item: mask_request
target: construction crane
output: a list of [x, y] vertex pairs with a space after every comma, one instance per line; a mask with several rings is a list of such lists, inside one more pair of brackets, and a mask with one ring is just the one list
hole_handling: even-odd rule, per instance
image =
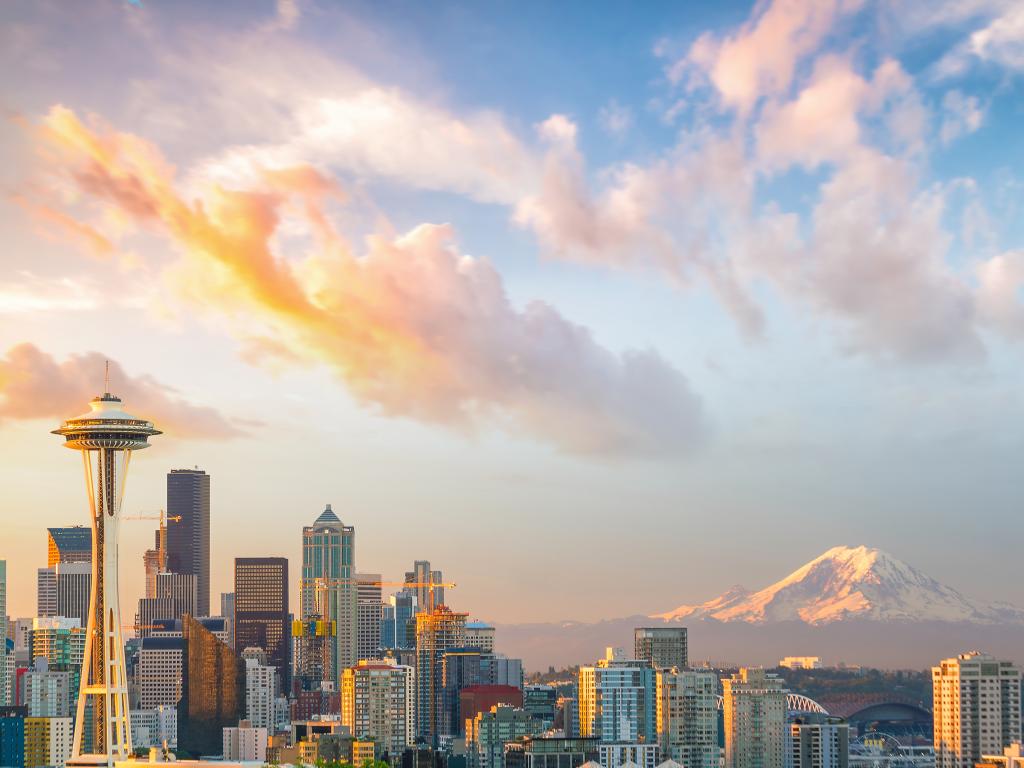
[[167, 516], [163, 510], [160, 511], [159, 515], [145, 515], [125, 516], [121, 519], [128, 520], [157, 520], [162, 523], [167, 522], [179, 522], [183, 519], [181, 515], [171, 516]]
[[158, 516], [146, 515], [127, 516], [123, 519], [130, 520], [159, 520], [157, 544], [158, 567], [160, 571], [166, 570], [167, 564], [167, 522], [179, 522], [183, 519], [181, 515], [171, 516], [167, 516], [165, 510], [161, 509]]

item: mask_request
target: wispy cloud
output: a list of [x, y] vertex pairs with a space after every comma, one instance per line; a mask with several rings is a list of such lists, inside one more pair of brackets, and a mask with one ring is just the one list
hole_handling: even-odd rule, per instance
[[[173, 173], [154, 147], [135, 136], [84, 125], [73, 112], [56, 106], [46, 118], [43, 136], [62, 153], [64, 171], [82, 194], [102, 205], [112, 205], [144, 226], [171, 239], [186, 256], [179, 268], [203, 280], [181, 279], [188, 298], [242, 320], [234, 326], [237, 333], [266, 354], [283, 347], [304, 359], [329, 364], [357, 398], [387, 414], [470, 429], [480, 424], [493, 424], [540, 438], [570, 452], [657, 454], [692, 450], [704, 440], [706, 425], [701, 405], [684, 376], [653, 351], [635, 350], [617, 354], [597, 344], [587, 330], [570, 322], [545, 303], [535, 302], [520, 310], [511, 305], [499, 275], [488, 262], [458, 253], [450, 226], [423, 224], [398, 237], [371, 236], [362, 255], [332, 227], [326, 205], [342, 193], [332, 181], [308, 166], [255, 172], [247, 189], [207, 188], [199, 201], [187, 202], [176, 189]], [[311, 234], [303, 259], [288, 258], [274, 249], [274, 237], [284, 217], [299, 218]]]

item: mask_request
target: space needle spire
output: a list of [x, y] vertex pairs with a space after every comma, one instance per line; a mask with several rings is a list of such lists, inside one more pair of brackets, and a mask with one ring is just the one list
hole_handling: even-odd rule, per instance
[[[80, 452], [83, 459], [92, 530], [92, 584], [72, 754], [67, 766], [114, 766], [114, 762], [128, 759], [132, 754], [128, 692], [119, 609], [118, 578], [118, 538], [120, 515], [128, 466], [132, 452], [148, 447], [148, 437], [161, 434], [151, 422], [131, 415], [123, 410], [121, 399], [106, 390], [103, 395], [92, 399], [89, 412], [67, 420], [53, 433], [65, 437], [65, 447]], [[91, 751], [83, 752], [86, 707], [93, 706]], [[105, 389], [109, 391], [109, 362], [105, 374]]]

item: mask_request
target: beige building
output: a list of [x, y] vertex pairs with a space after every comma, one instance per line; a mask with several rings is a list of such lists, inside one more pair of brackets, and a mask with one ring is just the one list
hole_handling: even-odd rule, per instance
[[662, 758], [674, 760], [687, 768], [718, 768], [719, 761], [717, 701], [717, 677], [713, 672], [705, 671], [672, 669], [658, 671], [656, 708], [657, 734]]
[[361, 660], [357, 665], [344, 671], [341, 692], [342, 722], [357, 740], [375, 740], [392, 758], [400, 756], [405, 749], [414, 743], [415, 730], [414, 711], [414, 673], [411, 667], [397, 664], [391, 660]]
[[787, 691], [783, 680], [759, 668], [741, 668], [739, 673], [723, 680], [725, 745], [725, 768], [784, 768], [786, 762], [787, 718]]
[[1019, 742], [1015, 742], [1004, 749], [1002, 755], [983, 755], [981, 761], [978, 765], [987, 768], [1024, 768], [1024, 746]]
[[1021, 670], [1010, 661], [1000, 661], [989, 655], [975, 651], [944, 660], [932, 669], [933, 687], [934, 737], [936, 768], [973, 768], [983, 755], [1000, 755], [1006, 747], [1021, 740]]

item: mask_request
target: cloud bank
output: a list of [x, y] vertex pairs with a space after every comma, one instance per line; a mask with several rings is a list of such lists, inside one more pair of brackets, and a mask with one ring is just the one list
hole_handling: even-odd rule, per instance
[[[572, 323], [542, 301], [517, 309], [509, 301], [499, 274], [488, 261], [459, 254], [449, 225], [423, 224], [398, 237], [372, 236], [361, 255], [331, 224], [327, 209], [343, 197], [342, 189], [310, 166], [254, 172], [249, 188], [207, 187], [199, 199], [187, 201], [176, 188], [174, 173], [155, 148], [136, 136], [86, 125], [69, 109], [54, 107], [44, 121], [43, 141], [61, 157], [57, 169], [89, 202], [131, 218], [137, 225], [170, 238], [183, 258], [166, 276], [184, 297], [223, 314], [254, 355], [291, 357], [328, 364], [358, 400], [388, 415], [468, 429], [487, 423], [539, 438], [571, 453], [659, 454], [689, 452], [702, 442], [707, 429], [701, 403], [680, 372], [651, 350], [630, 350], [619, 355], [597, 344], [586, 329]], [[279, 234], [285, 221], [307, 233], [300, 258], [279, 251]]]

